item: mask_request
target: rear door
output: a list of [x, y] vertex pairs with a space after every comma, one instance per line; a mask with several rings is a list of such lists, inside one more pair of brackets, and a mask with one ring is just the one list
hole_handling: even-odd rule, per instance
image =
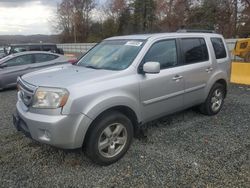
[[16, 85], [17, 77], [29, 72], [30, 72], [30, 68], [33, 62], [34, 62], [34, 58], [32, 54], [26, 54], [28, 55], [24, 55], [16, 57], [5, 62], [5, 63], [7, 66], [3, 69], [2, 69], [0, 73], [2, 78], [2, 83], [6, 86]]
[[189, 107], [200, 103], [204, 101], [206, 97], [205, 88], [209, 79], [212, 75], [214, 67], [213, 66], [208, 49], [206, 39], [202, 37], [195, 38], [182, 38], [179, 40], [181, 48], [182, 54], [182, 63], [184, 82], [185, 87], [184, 102], [184, 108]]

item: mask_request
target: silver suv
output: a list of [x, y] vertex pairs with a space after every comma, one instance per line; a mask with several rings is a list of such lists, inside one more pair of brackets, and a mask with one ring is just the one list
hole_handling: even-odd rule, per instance
[[216, 115], [221, 109], [226, 95], [230, 72], [230, 55], [226, 47], [225, 41], [221, 35], [209, 33], [167, 33], [161, 34], [135, 35], [109, 38], [97, 45], [81, 58], [76, 65], [63, 65], [27, 74], [18, 79], [18, 101], [16, 106], [17, 110], [13, 117], [15, 127], [34, 140], [61, 148], [72, 149], [83, 147], [90, 159], [101, 165], [108, 165], [120, 159], [128, 150], [135, 132], [145, 123], [163, 116], [197, 105], [202, 113], [208, 115]]

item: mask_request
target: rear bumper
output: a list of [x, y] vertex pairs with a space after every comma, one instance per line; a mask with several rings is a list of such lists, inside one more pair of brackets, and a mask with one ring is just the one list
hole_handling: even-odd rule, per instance
[[86, 116], [82, 114], [66, 115], [46, 115], [29, 112], [22, 102], [18, 100], [16, 107], [17, 107], [16, 112], [13, 116], [13, 122], [17, 130], [23, 132], [27, 136], [42, 143], [48, 144], [57, 147], [65, 149], [74, 149], [82, 147], [82, 146], [87, 129], [91, 122], [91, 120]]

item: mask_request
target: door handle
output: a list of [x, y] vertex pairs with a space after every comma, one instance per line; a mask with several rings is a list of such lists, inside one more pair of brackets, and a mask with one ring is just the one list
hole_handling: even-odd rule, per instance
[[212, 73], [213, 69], [214, 68], [210, 67], [206, 69], [206, 72], [210, 73], [211, 71]]
[[178, 81], [184, 77], [182, 76], [176, 75], [176, 76], [172, 78], [172, 80], [177, 81]]

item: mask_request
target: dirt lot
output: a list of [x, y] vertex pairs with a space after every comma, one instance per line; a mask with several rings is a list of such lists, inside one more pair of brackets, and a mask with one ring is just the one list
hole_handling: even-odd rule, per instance
[[210, 117], [204, 116], [192, 110], [188, 110], [159, 120], [146, 125], [145, 132], [145, 138], [139, 139], [135, 139], [130, 149], [123, 159], [113, 165], [106, 167], [97, 166], [91, 163], [83, 154], [81, 150], [71, 151], [65, 151], [37, 143], [25, 137], [13, 128], [11, 115], [15, 107], [16, 91], [11, 90], [0, 92], [0, 187], [112, 187], [229, 187], [250, 187], [250, 87], [242, 87], [234, 85], [231, 87], [223, 109], [221, 113], [214, 117]]

